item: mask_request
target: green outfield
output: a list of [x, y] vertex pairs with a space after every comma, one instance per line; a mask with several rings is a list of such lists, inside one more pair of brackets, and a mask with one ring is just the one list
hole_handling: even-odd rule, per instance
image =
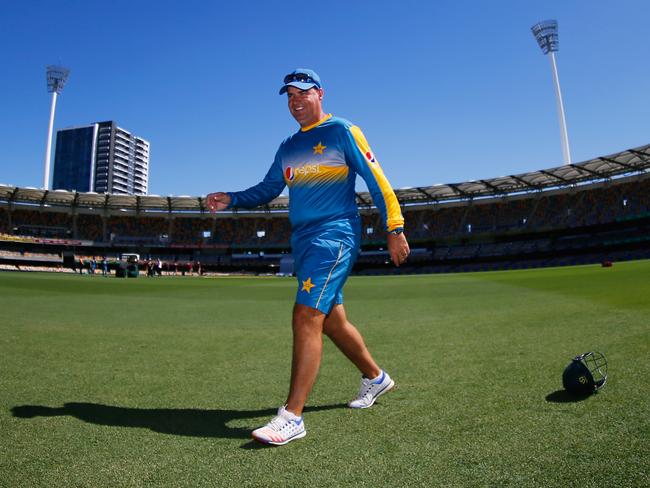
[[[326, 339], [322, 369], [305, 416], [308, 437], [280, 448], [267, 448], [249, 441], [250, 430], [268, 421], [285, 398], [290, 367], [291, 333], [289, 322], [295, 285], [290, 278], [156, 278], [122, 279], [43, 273], [0, 273], [0, 487], [133, 486], [282, 486], [313, 487], [496, 486], [619, 487], [650, 486], [650, 261], [615, 263], [611, 269], [594, 266], [488, 273], [350, 278], [345, 290], [347, 313], [364, 335], [377, 361], [395, 378], [398, 387], [369, 410], [352, 411], [344, 405], [358, 391], [359, 374]], [[591, 350], [603, 351], [609, 360], [609, 381], [600, 394], [575, 402], [561, 392], [561, 373], [573, 355]]]

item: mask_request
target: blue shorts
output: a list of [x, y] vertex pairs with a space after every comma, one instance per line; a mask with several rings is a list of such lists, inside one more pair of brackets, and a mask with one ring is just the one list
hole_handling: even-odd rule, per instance
[[296, 274], [298, 281], [298, 288], [296, 298], [296, 303], [306, 305], [328, 314], [334, 305], [343, 303], [342, 289], [358, 255], [358, 244], [347, 239], [342, 240], [320, 236], [303, 241], [298, 249], [294, 248], [294, 255]]

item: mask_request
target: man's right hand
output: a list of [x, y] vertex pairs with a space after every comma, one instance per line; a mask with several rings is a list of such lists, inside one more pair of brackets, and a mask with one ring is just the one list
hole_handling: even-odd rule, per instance
[[226, 209], [230, 205], [231, 199], [227, 193], [219, 192], [207, 194], [206, 200], [206, 204], [208, 208], [211, 212], [214, 212]]

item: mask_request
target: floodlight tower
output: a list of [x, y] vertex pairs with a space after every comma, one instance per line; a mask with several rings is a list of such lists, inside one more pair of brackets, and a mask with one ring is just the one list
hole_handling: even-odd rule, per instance
[[49, 65], [46, 69], [46, 75], [48, 91], [52, 93], [51, 109], [49, 122], [44, 169], [44, 176], [43, 189], [49, 190], [50, 165], [52, 138], [54, 118], [56, 106], [57, 95], [61, 93], [69, 74], [69, 70], [61, 66]]
[[549, 55], [553, 75], [561, 135], [562, 149], [565, 164], [571, 164], [571, 159], [564, 111], [556, 62], [554, 53], [558, 51], [559, 47], [558, 25], [556, 20], [544, 20], [530, 27], [544, 55]]

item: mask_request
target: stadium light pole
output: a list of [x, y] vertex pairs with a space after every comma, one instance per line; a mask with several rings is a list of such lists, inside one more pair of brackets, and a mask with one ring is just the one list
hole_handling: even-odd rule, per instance
[[556, 20], [545, 20], [536, 24], [531, 27], [532, 32], [544, 54], [549, 55], [552, 71], [556, 96], [558, 115], [560, 125], [562, 149], [565, 164], [571, 164], [571, 158], [563, 104], [556, 62], [554, 53], [558, 51], [559, 47], [558, 25]]
[[61, 66], [49, 65], [46, 69], [46, 76], [48, 91], [52, 93], [51, 107], [47, 139], [44, 172], [43, 189], [49, 190], [50, 168], [51, 150], [53, 131], [54, 116], [56, 107], [57, 95], [61, 93], [69, 74], [69, 70]]

